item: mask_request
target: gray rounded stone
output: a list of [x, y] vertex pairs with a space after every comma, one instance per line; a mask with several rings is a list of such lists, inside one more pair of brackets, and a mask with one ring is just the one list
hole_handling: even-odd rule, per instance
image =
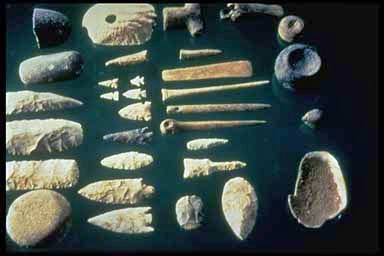
[[62, 226], [71, 214], [71, 207], [68, 201], [60, 194], [54, 191], [48, 190], [36, 190], [24, 194], [17, 198], [10, 206], [6, 218], [6, 229], [9, 236], [12, 240], [20, 246], [33, 246], [47, 238]]
[[304, 82], [316, 75], [320, 69], [321, 65], [321, 60], [318, 54], [314, 48], [310, 46], [303, 44], [292, 44], [281, 51], [277, 57], [275, 61], [274, 71], [277, 79], [280, 82], [282, 86], [288, 89], [295, 90], [303, 87]]

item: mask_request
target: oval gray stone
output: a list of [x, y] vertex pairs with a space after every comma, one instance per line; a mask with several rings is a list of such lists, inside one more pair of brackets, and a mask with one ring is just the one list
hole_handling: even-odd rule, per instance
[[34, 119], [32, 120], [22, 120], [6, 122], [6, 148], [9, 154], [16, 155], [30, 155], [31, 153], [36, 151], [41, 152], [61, 152], [70, 148], [75, 147], [81, 144], [83, 140], [83, 132], [81, 124], [72, 121], [61, 119]]
[[298, 174], [293, 195], [288, 195], [288, 203], [290, 211], [293, 216], [299, 223], [308, 228], [320, 228], [326, 221], [335, 217], [347, 207], [347, 192], [344, 177], [337, 161], [329, 152], [323, 151], [313, 151], [304, 155], [300, 162]]
[[175, 208], [177, 220], [179, 224], [183, 229], [188, 230], [195, 229], [201, 226], [201, 223], [203, 219], [202, 216], [203, 203], [201, 198], [195, 195], [189, 195], [181, 197], [177, 202]]
[[73, 79], [78, 76], [82, 72], [84, 63], [82, 58], [79, 52], [75, 51], [66, 51], [63, 52], [33, 57], [22, 62], [19, 67], [19, 76], [22, 82], [26, 85], [44, 83], [48, 83], [66, 80]]
[[6, 229], [9, 236], [12, 240], [20, 246], [33, 246], [48, 237], [58, 229], [69, 217], [71, 213], [71, 207], [68, 201], [60, 194], [54, 191], [48, 190], [37, 190], [35, 191], [27, 192], [16, 199], [9, 208], [6, 218]]

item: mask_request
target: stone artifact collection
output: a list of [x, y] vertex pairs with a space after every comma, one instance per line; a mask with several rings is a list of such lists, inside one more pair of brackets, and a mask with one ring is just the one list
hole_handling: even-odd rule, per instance
[[[9, 236], [18, 246], [36, 246], [70, 223], [71, 206], [65, 197], [52, 190], [59, 189], [70, 189], [79, 183], [80, 171], [76, 159], [54, 158], [43, 160], [6, 161], [6, 191], [33, 190], [18, 197], [9, 207], [6, 219], [6, 229]], [[287, 196], [290, 212], [297, 222], [308, 228], [319, 228], [328, 220], [335, 218], [347, 207], [347, 190], [342, 171], [335, 157], [325, 151], [315, 151], [305, 154], [300, 162], [294, 193]], [[304, 83], [317, 74], [321, 66], [321, 60], [315, 48], [305, 44], [294, 43], [304, 30], [304, 21], [296, 15], [285, 16], [281, 5], [254, 3], [228, 3], [227, 8], [220, 11], [219, 18], [235, 21], [243, 15], [258, 15], [265, 14], [281, 18], [277, 30], [279, 37], [289, 45], [280, 52], [275, 61], [274, 74], [282, 87], [291, 90], [298, 90], [306, 87]], [[143, 3], [115, 4], [95, 4], [86, 11], [81, 22], [93, 44], [104, 46], [139, 46], [148, 42], [153, 34], [157, 16], [154, 5]], [[13, 156], [34, 156], [38, 152], [46, 154], [62, 152], [82, 145], [84, 136], [82, 124], [69, 120], [49, 118], [45, 119], [14, 120], [6, 122], [6, 151]], [[254, 228], [259, 207], [257, 194], [251, 183], [242, 177], [227, 179], [222, 191], [221, 204], [225, 220], [236, 237], [241, 240], [248, 239]], [[19, 78], [24, 85], [53, 83], [74, 79], [83, 72], [84, 60], [79, 52], [72, 50], [36, 56], [22, 61], [19, 66]], [[156, 196], [155, 186], [149, 185], [140, 177], [132, 178], [106, 179], [95, 181], [80, 188], [77, 193], [82, 199], [105, 204], [138, 204]], [[100, 86], [116, 90], [100, 94], [99, 100], [119, 101], [121, 92], [122, 100], [135, 101], [120, 109], [117, 114], [122, 118], [140, 123], [152, 121], [151, 103], [148, 99], [143, 75], [138, 75], [129, 80], [129, 84], [136, 87], [120, 90], [125, 85], [114, 75], [96, 83]], [[227, 79], [252, 78], [254, 71], [250, 60], [238, 60], [161, 70], [161, 78], [163, 82]], [[83, 102], [70, 97], [49, 92], [21, 90], [6, 93], [6, 115], [16, 117], [20, 114], [47, 112], [84, 106]], [[153, 232], [151, 206], [139, 206], [112, 210], [88, 219], [88, 223], [109, 231], [122, 234], [139, 234]], [[60, 12], [47, 9], [35, 8], [32, 17], [34, 34], [38, 48], [49, 48], [62, 44], [71, 36], [72, 26], [67, 16]], [[180, 7], [166, 7], [162, 9], [164, 32], [173, 27], [186, 27], [193, 38], [204, 33], [204, 23], [200, 3], [187, 3]], [[266, 124], [266, 120], [178, 120], [167, 118], [160, 123], [160, 134], [176, 134], [180, 132], [207, 131], [215, 129]], [[270, 103], [204, 103], [166, 105], [166, 115], [179, 114], [252, 111], [272, 108]], [[212, 161], [207, 157], [193, 158], [188, 156], [183, 158], [183, 182], [217, 172], [225, 173], [247, 167], [247, 163], [240, 161]], [[175, 203], [175, 213], [177, 222], [183, 231], [198, 229], [204, 225], [203, 209], [212, 205], [202, 203], [204, 198], [194, 194], [181, 196]], [[269, 84], [269, 79], [220, 85], [177, 89], [161, 88], [162, 102], [188, 96], [257, 87]], [[141, 173], [135, 171], [152, 165], [154, 159], [151, 154], [132, 151], [123, 152], [104, 157], [99, 163], [104, 169], [126, 170], [133, 174]], [[114, 128], [99, 139], [105, 143], [125, 144], [129, 146], [141, 146], [151, 143], [154, 134], [147, 125], [140, 128], [115, 130]], [[145, 49], [134, 53], [113, 58], [105, 62], [105, 69], [126, 68], [149, 62], [150, 52]], [[185, 144], [188, 154], [201, 153], [229, 143], [229, 139], [209, 136], [189, 140]], [[211, 48], [180, 49], [178, 58], [182, 61], [223, 54], [223, 50]], [[323, 110], [315, 108], [305, 113], [301, 120], [309, 127], [315, 128], [322, 118]], [[158, 111], [158, 105], [152, 108]]]

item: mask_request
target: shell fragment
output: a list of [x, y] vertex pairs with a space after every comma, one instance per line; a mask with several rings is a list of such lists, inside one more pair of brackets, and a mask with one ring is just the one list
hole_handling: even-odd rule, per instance
[[48, 159], [50, 160], [38, 161], [14, 161], [6, 162], [6, 190], [47, 189], [58, 189], [69, 188], [77, 184], [79, 177], [79, 169], [75, 160], [57, 159]]
[[248, 181], [241, 177], [236, 177], [227, 181], [224, 186], [222, 196], [222, 209], [226, 220], [232, 230], [237, 237], [241, 240], [246, 239], [251, 232], [255, 224], [257, 212], [258, 204], [257, 196], [255, 191], [251, 184]]
[[156, 16], [154, 7], [150, 4], [95, 4], [83, 15], [82, 26], [86, 28], [89, 36], [93, 43], [101, 45], [112, 46], [122, 46], [141, 45], [148, 41], [152, 37], [153, 28], [156, 24], [155, 20]]
[[309, 111], [303, 116], [301, 120], [308, 126], [311, 128], [316, 128], [317, 125], [320, 121], [323, 115], [323, 111], [319, 109], [313, 109]]
[[82, 106], [84, 103], [75, 99], [47, 92], [36, 92], [28, 90], [22, 90], [24, 91], [10, 92], [6, 92], [6, 115], [10, 115], [14, 114], [36, 112], [52, 111], [57, 110]]
[[151, 110], [150, 112], [151, 106], [151, 102], [146, 101], [143, 103], [140, 102], [138, 103], [131, 104], [119, 110], [118, 114], [123, 118], [132, 120], [145, 121], [150, 121], [151, 119]]
[[101, 165], [105, 166], [106, 167], [114, 169], [127, 170], [134, 170], [139, 169], [145, 167], [149, 165], [153, 162], [153, 157], [150, 155], [133, 151], [129, 152], [127, 152], [113, 155], [105, 158], [101, 160]]
[[183, 177], [184, 179], [202, 176], [207, 176], [215, 172], [222, 171], [230, 171], [235, 170], [246, 167], [246, 163], [239, 161], [218, 162], [214, 162], [209, 159], [197, 159], [185, 158], [184, 161], [184, 172]]
[[79, 194], [91, 200], [104, 203], [119, 204], [134, 204], [139, 202], [153, 195], [156, 189], [152, 186], [147, 185], [142, 183], [142, 178], [138, 179], [126, 179], [104, 180], [92, 183], [82, 188], [78, 192]]
[[100, 215], [88, 219], [88, 222], [92, 224], [100, 227], [104, 229], [112, 231], [117, 233], [134, 234], [146, 233], [155, 231], [153, 227], [149, 226], [152, 222], [152, 214], [147, 212], [151, 210], [151, 207], [138, 207], [134, 208], [127, 208], [116, 210], [110, 211]]
[[188, 150], [196, 150], [207, 149], [215, 147], [228, 143], [228, 139], [212, 138], [200, 138], [202, 139], [197, 139], [187, 142], [186, 146]]
[[31, 153], [36, 151], [41, 152], [61, 152], [70, 148], [78, 146], [83, 142], [83, 132], [81, 124], [72, 121], [61, 119], [35, 119], [33, 120], [25, 120], [6, 122], [6, 148], [9, 153], [13, 155], [30, 155]]

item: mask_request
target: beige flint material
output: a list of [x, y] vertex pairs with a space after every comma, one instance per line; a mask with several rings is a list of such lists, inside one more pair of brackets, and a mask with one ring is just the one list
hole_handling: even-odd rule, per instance
[[89, 223], [104, 229], [114, 232], [118, 233], [133, 234], [138, 234], [152, 232], [154, 231], [154, 228], [149, 225], [152, 223], [152, 214], [150, 213], [151, 207], [138, 207], [134, 208], [127, 208], [115, 210], [110, 211], [100, 215], [88, 219]]
[[228, 139], [214, 138], [202, 138], [193, 140], [187, 142], [186, 146], [188, 150], [194, 150], [192, 151], [198, 150], [207, 149], [215, 147], [222, 145], [227, 144], [229, 140]]
[[127, 170], [136, 170], [145, 167], [149, 165], [153, 162], [153, 157], [150, 155], [133, 151], [129, 151], [131, 152], [126, 152], [113, 155], [105, 158], [101, 160], [101, 165], [105, 166], [106, 167], [114, 169]]
[[219, 63], [199, 66], [195, 66], [183, 68], [170, 69], [162, 71], [162, 77], [163, 81], [176, 81], [199, 80], [207, 79], [230, 78], [243, 78], [252, 76], [252, 65], [250, 61], [243, 60], [239, 61], [235, 61]]
[[239, 104], [211, 104], [189, 105], [167, 105], [166, 110], [167, 114], [177, 114], [198, 113], [222, 112], [241, 111], [252, 111], [271, 107], [271, 105], [269, 104], [251, 104], [241, 103]]
[[242, 240], [246, 239], [252, 231], [256, 221], [257, 210], [258, 206], [258, 201], [256, 193], [253, 187], [248, 181], [241, 177], [236, 177], [227, 181], [224, 186], [222, 196], [222, 209], [226, 220], [236, 237]]
[[226, 128], [242, 126], [247, 126], [263, 124], [267, 122], [264, 120], [221, 120], [199, 121], [177, 121], [173, 119], [166, 119], [161, 122], [160, 126], [160, 130], [162, 134], [174, 134], [178, 132], [185, 131], [196, 131], [216, 129], [222, 128]]
[[222, 171], [230, 171], [235, 170], [246, 167], [246, 163], [239, 161], [214, 162], [209, 159], [197, 159], [185, 158], [184, 161], [184, 172], [183, 177], [184, 179], [202, 176], [207, 176], [215, 172]]
[[18, 190], [39, 189], [60, 189], [69, 188], [77, 184], [79, 177], [79, 169], [76, 161], [68, 159], [48, 159], [50, 160], [36, 161], [12, 161], [6, 162], [6, 191]]
[[155, 187], [147, 185], [142, 182], [143, 178], [138, 178], [136, 179], [125, 179], [103, 180], [92, 183], [87, 185], [79, 190], [78, 193], [83, 196], [91, 200], [104, 203], [117, 204], [135, 204], [142, 201], [144, 199], [152, 196], [155, 192]]
[[105, 61], [105, 66], [126, 66], [140, 63], [148, 61], [149, 59], [148, 51], [146, 50], [145, 50], [132, 54], [123, 56], [109, 60], [106, 63]]
[[127, 119], [139, 121], [150, 121], [152, 116], [151, 115], [151, 102], [147, 101], [143, 102], [145, 103], [138, 102], [138, 103], [131, 104], [119, 110], [118, 113], [122, 118]]
[[111, 88], [116, 89], [117, 89], [119, 84], [119, 79], [117, 78], [113, 78], [115, 79], [107, 80], [106, 80], [98, 82], [98, 85]]
[[194, 50], [186, 49], [180, 49], [179, 54], [179, 59], [182, 60], [190, 59], [207, 56], [217, 55], [222, 53], [222, 51], [218, 49], [198, 49]]
[[163, 102], [164, 102], [170, 99], [186, 96], [189, 96], [202, 94], [216, 92], [235, 90], [256, 87], [268, 84], [271, 82], [268, 80], [262, 80], [260, 81], [255, 81], [251, 82], [241, 83], [222, 85], [218, 85], [198, 88], [182, 89], [161, 89], [162, 97]]

